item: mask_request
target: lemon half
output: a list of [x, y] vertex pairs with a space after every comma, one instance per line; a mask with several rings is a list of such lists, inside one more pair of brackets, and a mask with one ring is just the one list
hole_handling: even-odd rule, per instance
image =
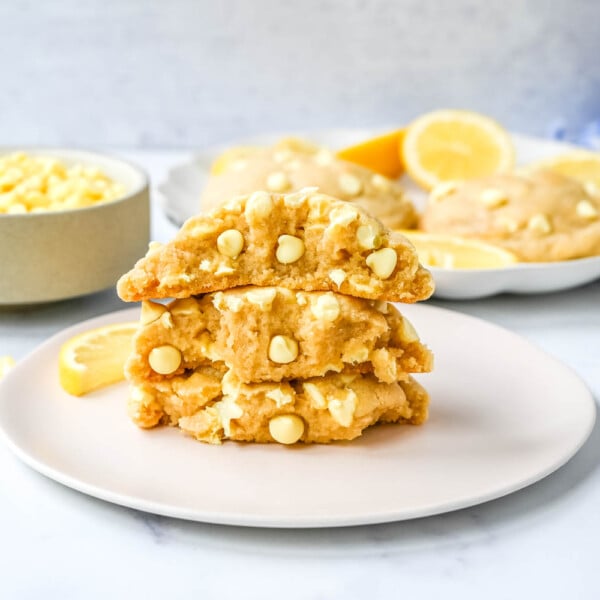
[[527, 168], [540, 169], [547, 169], [557, 173], [574, 179], [580, 182], [591, 195], [600, 195], [600, 152], [580, 151], [577, 150], [561, 154], [557, 156], [542, 160], [532, 164]]
[[444, 181], [470, 179], [487, 176], [499, 172], [511, 169], [514, 165], [515, 151], [509, 134], [495, 121], [483, 115], [473, 112], [457, 110], [439, 110], [424, 115], [418, 118], [409, 125], [402, 146], [404, 164], [408, 173], [424, 188], [429, 189]]

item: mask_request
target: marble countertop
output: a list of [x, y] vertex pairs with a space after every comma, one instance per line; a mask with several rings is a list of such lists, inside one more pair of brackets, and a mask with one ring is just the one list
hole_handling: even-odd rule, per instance
[[[125, 597], [162, 598], [243, 596], [246, 600], [281, 597], [287, 600], [321, 598], [482, 598], [489, 600], [512, 598], [600, 598], [598, 567], [600, 556], [600, 427], [598, 423], [584, 447], [566, 466], [540, 482], [507, 497], [453, 513], [405, 522], [341, 529], [303, 530], [269, 530], [220, 526], [188, 522], [146, 514], [91, 498], [51, 481], [22, 464], [5, 446], [0, 444], [0, 598], [88, 598]], [[600, 281], [575, 290], [543, 296], [504, 296], [472, 302], [429, 301], [434, 304], [486, 319], [521, 334], [574, 369], [600, 399]], [[124, 307], [112, 290], [83, 298], [31, 308], [0, 310], [0, 353], [20, 358], [46, 338], [70, 324]], [[183, 152], [121, 152], [147, 169], [155, 183], [162, 181], [169, 166], [189, 157]], [[156, 192], [153, 196], [153, 238], [164, 242], [177, 230], [162, 216]]]

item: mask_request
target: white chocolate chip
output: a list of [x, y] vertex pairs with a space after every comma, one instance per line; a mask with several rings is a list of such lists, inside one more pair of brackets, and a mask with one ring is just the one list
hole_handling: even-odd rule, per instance
[[498, 217], [498, 225], [504, 229], [508, 233], [515, 233], [519, 228], [519, 224], [515, 220], [508, 218], [504, 216]]
[[357, 219], [359, 215], [357, 210], [349, 204], [343, 204], [342, 206], [332, 209], [330, 213], [330, 223], [333, 225], [345, 226]]
[[247, 292], [246, 295], [247, 300], [252, 304], [258, 306], [262, 311], [270, 310], [273, 302], [277, 294], [277, 290], [274, 288], [254, 288]]
[[288, 336], [282, 335], [276, 335], [270, 340], [268, 352], [269, 358], [274, 362], [281, 364], [287, 364], [292, 362], [297, 358], [299, 351], [298, 342], [294, 339]]
[[237, 160], [236, 160], [232, 163], [231, 164], [229, 168], [234, 171], [241, 171], [245, 169], [248, 165], [248, 160], [239, 159]]
[[306, 295], [301, 292], [297, 292], [296, 295], [296, 301], [299, 306], [304, 306], [306, 305], [308, 301], [306, 297]]
[[151, 241], [148, 245], [148, 251], [146, 255], [147, 256], [149, 256], [155, 253], [160, 250], [163, 246], [163, 244], [159, 242], [155, 241]]
[[278, 239], [278, 245], [276, 251], [276, 257], [279, 262], [283, 264], [290, 264], [295, 262], [301, 258], [304, 254], [305, 250], [304, 242], [299, 238], [289, 235], [281, 235]]
[[155, 302], [149, 301], [143, 301], [141, 307], [140, 321], [142, 325], [147, 325], [159, 319], [168, 309], [163, 305]]
[[598, 217], [598, 209], [588, 200], [582, 200], [577, 203], [576, 208], [576, 213], [579, 217], [589, 219], [594, 219]]
[[[216, 362], [221, 361], [222, 357], [217, 351], [216, 345], [213, 341], [209, 333], [204, 330], [197, 339], [199, 349], [202, 355], [207, 357], [210, 361]], [[224, 388], [222, 393], [225, 393]]]
[[172, 329], [174, 326], [173, 320], [171, 314], [168, 312], [164, 312], [160, 318], [160, 321], [163, 327], [167, 329]]
[[250, 195], [246, 201], [245, 212], [246, 216], [251, 219], [266, 219], [271, 213], [273, 209], [273, 202], [270, 194], [263, 191], [257, 191]]
[[405, 343], [411, 343], [418, 342], [420, 338], [419, 337], [414, 327], [410, 321], [406, 317], [402, 317], [402, 320], [399, 333], [401, 340]]
[[380, 174], [374, 174], [371, 179], [373, 186], [381, 192], [388, 192], [391, 186], [391, 181], [386, 177]]
[[167, 375], [177, 371], [182, 361], [181, 352], [173, 346], [167, 344], [153, 348], [148, 355], [148, 362], [153, 371], [163, 375]]
[[169, 310], [171, 314], [176, 316], [185, 315], [198, 315], [200, 311], [197, 300], [193, 298], [176, 299], [168, 305]]
[[349, 427], [353, 421], [354, 413], [356, 409], [357, 399], [355, 392], [349, 388], [346, 392], [345, 398], [341, 399], [335, 398], [328, 401], [328, 410], [335, 421], [340, 425], [344, 427]]
[[289, 160], [293, 157], [293, 153], [289, 150], [284, 150], [277, 151], [273, 154], [273, 158], [276, 163], [283, 163]]
[[243, 305], [243, 300], [239, 296], [231, 295], [227, 295], [222, 292], [217, 292], [213, 298], [213, 304], [220, 312], [224, 312], [226, 310], [236, 313], [240, 311]]
[[389, 310], [389, 306], [387, 302], [385, 301], [380, 300], [376, 300], [373, 305], [375, 309], [379, 312], [383, 314], [388, 314]]
[[200, 263], [199, 265], [199, 269], [205, 272], [209, 272], [213, 271], [211, 262], [207, 259], [203, 259]]
[[188, 232], [191, 237], [199, 238], [201, 239], [210, 236], [214, 235], [214, 226], [212, 223], [200, 221], [200, 222], [195, 224]]
[[590, 181], [588, 181], [583, 184], [583, 186], [586, 192], [589, 196], [600, 196], [600, 188], [597, 183]]
[[312, 304], [310, 308], [313, 315], [318, 319], [324, 321], [333, 322], [339, 317], [340, 311], [339, 303], [333, 293], [328, 293], [318, 297], [315, 303]]
[[303, 384], [304, 393], [309, 399], [313, 408], [320, 409], [324, 409], [326, 406], [326, 400], [324, 396], [321, 392], [318, 386], [312, 383], [307, 382]]
[[269, 175], [266, 180], [266, 186], [270, 191], [277, 192], [283, 192], [290, 187], [290, 183], [288, 178], [284, 172], [278, 171], [279, 172], [274, 172]]
[[358, 364], [366, 362], [369, 356], [369, 349], [365, 346], [361, 344], [356, 344], [344, 352], [342, 356], [343, 363]]
[[235, 212], [239, 214], [241, 211], [241, 202], [245, 199], [242, 195], [231, 199], [227, 201], [222, 204], [222, 208], [223, 208], [229, 212]]
[[454, 181], [448, 181], [437, 184], [431, 191], [429, 197], [429, 201], [433, 202], [437, 202], [454, 192], [458, 189], [458, 184]]
[[327, 150], [321, 150], [314, 155], [314, 159], [317, 164], [321, 166], [327, 166], [332, 163], [334, 158], [332, 153]]
[[303, 189], [296, 192], [285, 195], [283, 199], [285, 205], [291, 207], [298, 207], [303, 205], [307, 200], [309, 194]]
[[293, 444], [300, 440], [304, 432], [305, 427], [304, 422], [298, 415], [279, 415], [271, 418], [269, 422], [269, 432], [274, 440], [282, 444], [289, 445]]
[[221, 386], [222, 392], [224, 396], [234, 396], [238, 393], [241, 383], [239, 380], [237, 380], [231, 371], [227, 371], [224, 375], [221, 381]]
[[346, 272], [341, 269], [335, 269], [329, 272], [329, 278], [336, 284], [339, 289], [346, 278]]
[[357, 229], [356, 235], [358, 244], [361, 248], [369, 250], [378, 248], [382, 244], [381, 235], [381, 228], [377, 222], [373, 221], [365, 225], [360, 225]]
[[389, 383], [392, 383], [398, 380], [397, 366], [397, 362], [394, 356], [385, 348], [379, 348], [371, 353], [370, 358], [374, 371], [374, 375], [381, 381]]
[[294, 397], [291, 392], [282, 390], [279, 386], [265, 393], [265, 397], [269, 398], [275, 402], [277, 407], [280, 408], [284, 405], [292, 403], [294, 401]]
[[394, 271], [397, 263], [397, 256], [396, 251], [392, 248], [385, 248], [373, 252], [367, 256], [366, 261], [367, 266], [381, 279], [386, 279], [390, 277]]
[[231, 436], [231, 420], [239, 418], [243, 415], [243, 409], [235, 403], [235, 396], [224, 395], [222, 400], [214, 405], [216, 409], [224, 431], [225, 436]]
[[347, 195], [354, 197], [358, 195], [362, 190], [362, 184], [361, 180], [357, 177], [349, 173], [342, 173], [339, 178], [339, 185], [342, 192]]
[[506, 193], [501, 190], [493, 188], [489, 188], [482, 191], [479, 198], [480, 200], [487, 208], [492, 209], [497, 208], [504, 205], [508, 203], [508, 197]]
[[288, 172], [298, 170], [302, 165], [301, 161], [297, 159], [293, 159], [286, 163], [285, 167], [287, 168]]
[[532, 216], [529, 220], [527, 226], [530, 230], [538, 234], [543, 235], [548, 234], [552, 232], [552, 226], [547, 216], [543, 214], [539, 213]]
[[241, 252], [244, 246], [244, 238], [241, 232], [236, 229], [230, 229], [222, 232], [217, 239], [217, 248], [220, 254], [232, 258], [237, 258]]
[[230, 275], [234, 273], [235, 273], [235, 269], [232, 266], [224, 264], [220, 264], [215, 271], [215, 275]]

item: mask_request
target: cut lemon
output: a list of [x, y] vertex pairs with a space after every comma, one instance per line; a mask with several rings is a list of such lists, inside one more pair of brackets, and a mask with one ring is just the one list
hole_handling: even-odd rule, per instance
[[16, 364], [14, 359], [8, 355], [0, 356], [0, 380], [5, 376], [12, 367]]
[[409, 230], [399, 231], [415, 246], [420, 262], [427, 266], [460, 269], [474, 269], [501, 268], [518, 262], [518, 258], [512, 253], [494, 245], [475, 240], [452, 236], [432, 234]]
[[337, 152], [337, 157], [343, 160], [354, 163], [372, 170], [389, 178], [396, 179], [401, 175], [404, 169], [401, 159], [401, 146], [405, 131], [403, 128], [389, 133], [366, 140], [358, 144], [342, 149]]
[[584, 185], [591, 195], [600, 195], [600, 153], [581, 150], [582, 151], [573, 151], [550, 158], [539, 161], [529, 166], [529, 168], [540, 169], [547, 169], [568, 177], [575, 179]]
[[73, 395], [79, 396], [124, 379], [124, 366], [132, 346], [132, 338], [138, 327], [138, 323], [123, 323], [103, 327], [82, 333], [70, 339], [62, 345], [59, 355], [59, 381], [64, 390]]
[[409, 125], [402, 145], [403, 161], [407, 171], [423, 188], [430, 189], [444, 181], [478, 178], [511, 169], [514, 165], [514, 148], [509, 134], [497, 123], [491, 119], [477, 113], [457, 110], [440, 110], [423, 115]]

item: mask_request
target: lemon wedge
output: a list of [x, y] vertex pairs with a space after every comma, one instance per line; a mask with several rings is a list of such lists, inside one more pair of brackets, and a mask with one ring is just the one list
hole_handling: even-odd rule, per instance
[[593, 152], [581, 150], [569, 152], [533, 163], [527, 168], [540, 169], [547, 169], [579, 181], [586, 189], [590, 195], [600, 195], [600, 152]]
[[404, 169], [401, 159], [401, 146], [405, 131], [404, 129], [399, 129], [364, 141], [358, 144], [342, 149], [337, 152], [337, 157], [341, 159], [367, 168], [389, 178], [396, 179], [401, 175]]
[[514, 148], [509, 134], [495, 121], [478, 113], [458, 110], [441, 110], [425, 114], [411, 123], [407, 129], [402, 146], [402, 160], [409, 175], [425, 188], [430, 189], [441, 182], [476, 178], [511, 169], [514, 165]]
[[490, 269], [506, 267], [518, 262], [518, 258], [512, 253], [497, 246], [476, 240], [453, 236], [433, 234], [409, 230], [401, 230], [400, 233], [409, 239], [416, 249], [420, 262], [427, 266], [454, 269]]
[[124, 379], [124, 364], [131, 350], [133, 336], [138, 327], [138, 323], [123, 323], [110, 325], [82, 333], [70, 339], [62, 345], [59, 355], [59, 381], [64, 390], [73, 395], [80, 396]]

